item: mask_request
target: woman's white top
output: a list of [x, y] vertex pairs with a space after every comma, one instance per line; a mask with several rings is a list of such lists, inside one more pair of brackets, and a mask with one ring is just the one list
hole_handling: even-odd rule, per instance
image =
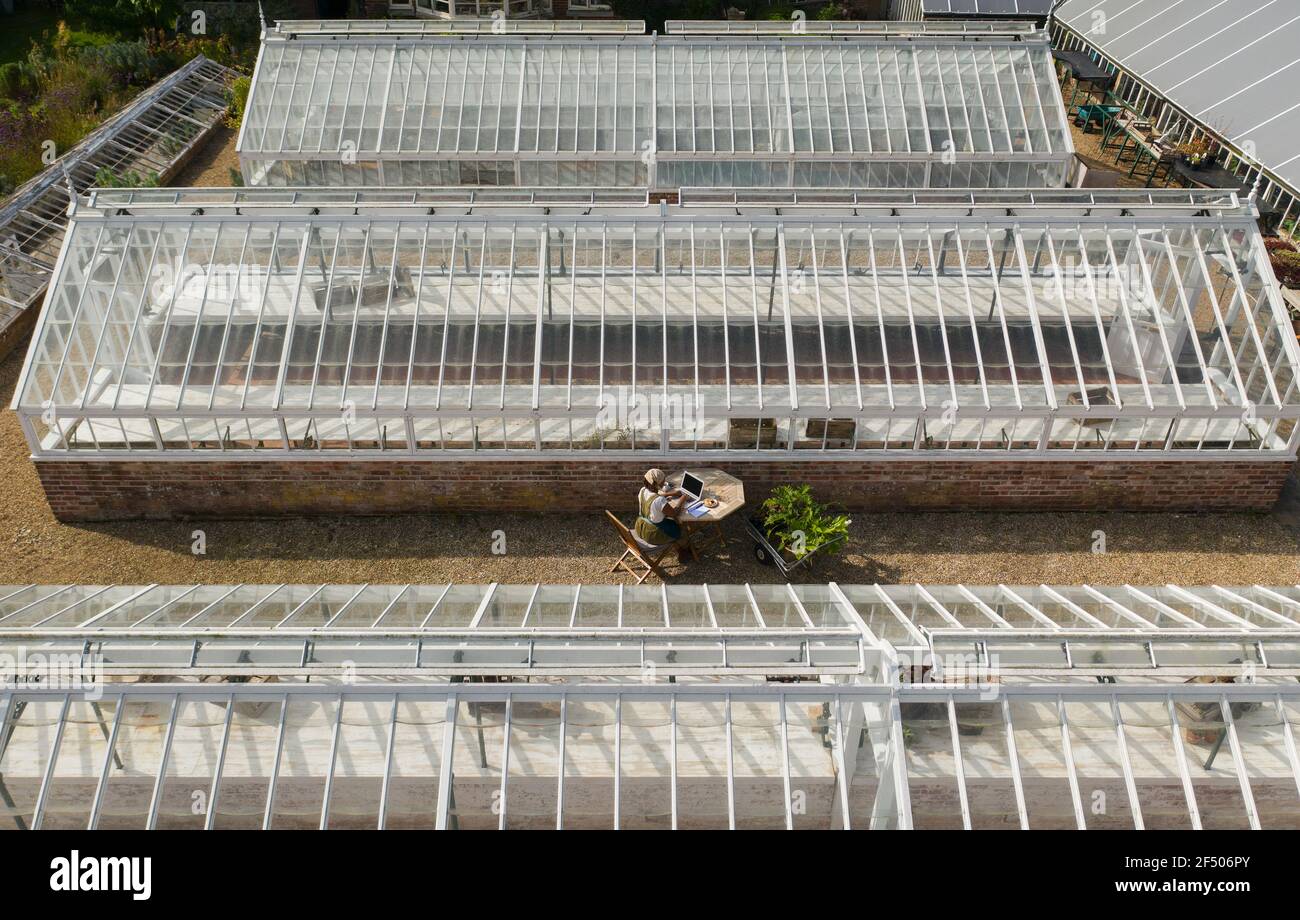
[[[659, 524], [665, 520], [665, 515], [664, 508], [667, 502], [667, 498], [663, 496], [657, 496], [651, 501], [649, 519], [653, 524]], [[642, 495], [639, 504], [643, 504], [644, 500], [647, 495], [652, 496], [657, 495], [645, 486], [641, 490]]]

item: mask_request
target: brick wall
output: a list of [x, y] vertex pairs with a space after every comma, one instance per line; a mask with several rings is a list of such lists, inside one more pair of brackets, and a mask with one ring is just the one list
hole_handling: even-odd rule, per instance
[[[564, 510], [575, 491], [590, 497], [589, 506], [624, 507], [650, 461], [637, 462], [584, 460], [468, 461], [37, 461], [36, 465], [54, 515], [66, 521], [196, 517], [246, 517], [315, 514], [380, 514], [435, 511]], [[1290, 470], [1288, 462], [1089, 462], [1067, 461], [742, 461], [719, 459], [728, 471], [745, 481], [748, 504], [757, 505], [775, 484], [809, 482], [820, 499], [854, 510], [1148, 510], [1265, 511], [1275, 503]]]

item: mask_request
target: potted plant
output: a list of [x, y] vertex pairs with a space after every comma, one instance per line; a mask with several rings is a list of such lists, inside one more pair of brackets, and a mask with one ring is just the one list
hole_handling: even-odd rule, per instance
[[782, 568], [809, 560], [815, 553], [832, 554], [838, 552], [847, 538], [851, 521], [846, 515], [833, 513], [813, 499], [810, 486], [806, 484], [798, 486], [777, 486], [761, 508], [761, 515], [751, 519], [751, 524], [764, 539], [758, 543], [756, 553], [761, 561], [776, 561], [763, 558], [769, 548], [781, 556]]
[[1185, 162], [1194, 168], [1198, 168], [1207, 162], [1210, 158], [1210, 144], [1204, 137], [1178, 144], [1175, 148], [1175, 153]]

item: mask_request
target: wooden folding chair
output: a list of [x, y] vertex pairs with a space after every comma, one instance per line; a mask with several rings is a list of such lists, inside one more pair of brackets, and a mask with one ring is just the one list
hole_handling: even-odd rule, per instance
[[[665, 581], [668, 577], [659, 565], [664, 552], [675, 544], [671, 543], [656, 546], [642, 541], [613, 514], [608, 509], [605, 513], [619, 534], [620, 538], [625, 545], [625, 550], [609, 571], [614, 572], [621, 567], [637, 580], [637, 584], [643, 583], [651, 574], [655, 574]], [[626, 560], [630, 556], [647, 568], [640, 575]]]

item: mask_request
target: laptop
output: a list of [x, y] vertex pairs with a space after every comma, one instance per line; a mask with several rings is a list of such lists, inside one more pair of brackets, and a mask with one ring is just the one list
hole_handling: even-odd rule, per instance
[[697, 502], [703, 498], [704, 484], [700, 478], [689, 472], [685, 472], [680, 486], [679, 487], [682, 492]]

